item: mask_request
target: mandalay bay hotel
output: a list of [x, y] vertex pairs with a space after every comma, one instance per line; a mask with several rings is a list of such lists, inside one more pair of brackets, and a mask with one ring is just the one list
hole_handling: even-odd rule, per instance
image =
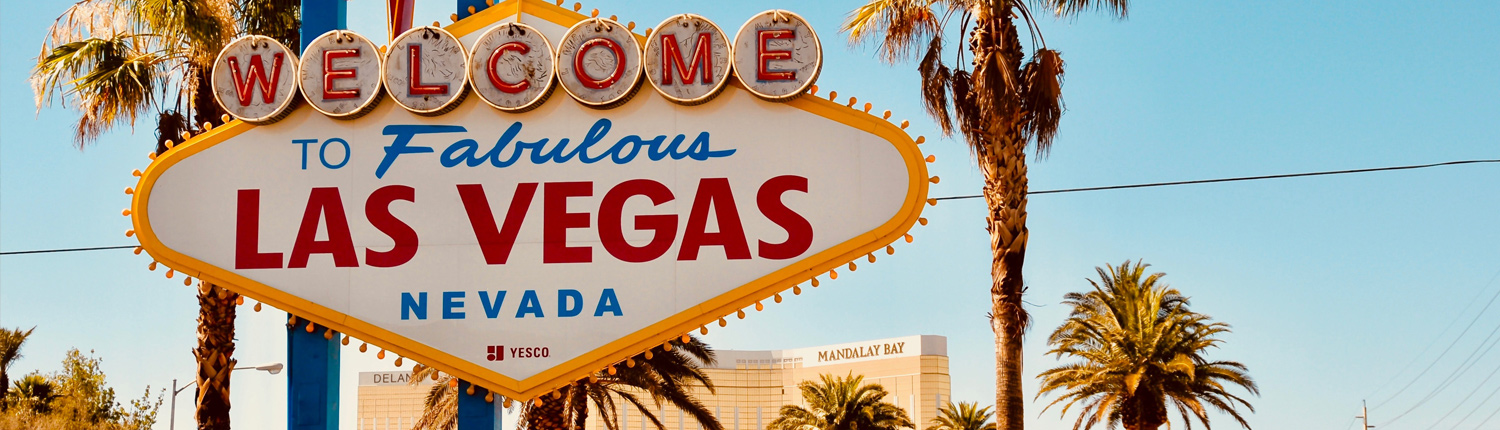
[[[820, 375], [864, 375], [864, 382], [882, 385], [888, 394], [885, 400], [906, 411], [920, 429], [936, 416], [938, 407], [950, 400], [950, 378], [945, 336], [921, 335], [782, 350], [716, 350], [717, 364], [703, 368], [715, 386], [714, 394], [700, 386], [694, 388], [694, 395], [715, 415], [727, 430], [764, 430], [784, 405], [807, 406], [798, 387], [801, 381], [820, 381]], [[360, 379], [357, 428], [361, 430], [409, 430], [420, 412], [428, 386], [410, 387], [406, 382], [407, 372], [364, 372]], [[660, 409], [653, 411], [668, 430], [697, 430], [701, 427], [688, 415], [665, 403]], [[618, 424], [621, 430], [655, 430], [655, 426], [634, 408], [621, 405]], [[503, 428], [513, 428], [519, 408], [501, 409]], [[602, 430], [608, 428], [597, 413], [591, 413], [588, 430]]]

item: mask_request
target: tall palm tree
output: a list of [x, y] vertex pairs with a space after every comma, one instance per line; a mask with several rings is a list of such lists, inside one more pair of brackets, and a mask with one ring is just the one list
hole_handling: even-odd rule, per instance
[[931, 420], [932, 425], [925, 430], [995, 430], [997, 424], [990, 422], [992, 415], [989, 407], [979, 408], [976, 402], [962, 402], [955, 404], [949, 401], [946, 406], [939, 409], [937, 417]]
[[[944, 135], [959, 131], [973, 154], [985, 182], [982, 192], [988, 208], [986, 229], [990, 233], [992, 254], [991, 323], [996, 340], [996, 418], [999, 429], [1012, 430], [1023, 429], [1024, 410], [1021, 385], [1022, 339], [1030, 318], [1021, 305], [1025, 286], [1022, 273], [1027, 242], [1026, 214], [1028, 181], [1026, 160], [1028, 147], [1039, 160], [1046, 155], [1056, 135], [1064, 105], [1060, 94], [1065, 65], [1058, 51], [1048, 49], [1038, 29], [1032, 7], [1019, 0], [868, 0], [867, 4], [853, 11], [843, 27], [852, 42], [877, 41], [881, 58], [890, 63], [904, 61], [923, 49], [918, 68], [922, 81], [922, 96], [927, 113], [935, 119]], [[1032, 0], [1034, 6], [1069, 18], [1087, 10], [1100, 10], [1120, 18], [1126, 17], [1128, 0]], [[959, 20], [958, 36], [966, 35], [970, 60], [966, 66], [962, 49], [950, 64], [944, 61], [943, 49], [946, 26], [955, 19]], [[1019, 26], [1024, 25], [1030, 37], [1030, 45], [1022, 45]]]
[[8, 406], [4, 395], [10, 386], [8, 370], [11, 365], [22, 356], [20, 352], [22, 346], [35, 329], [34, 327], [23, 332], [19, 329], [8, 329], [0, 328], [0, 411], [5, 410]]
[[[74, 144], [81, 149], [94, 142], [105, 132], [119, 125], [134, 125], [140, 115], [155, 113], [156, 153], [161, 153], [182, 134], [222, 124], [222, 111], [213, 99], [208, 81], [217, 52], [243, 29], [272, 36], [295, 48], [300, 3], [295, 0], [241, 0], [234, 2], [207, 0], [85, 0], [75, 3], [56, 20], [45, 40], [31, 79], [38, 109], [59, 102], [64, 106], [72, 105], [81, 114], [75, 126]], [[239, 295], [216, 285], [200, 282], [197, 290], [199, 303], [197, 361], [197, 420], [201, 429], [227, 429], [229, 425], [229, 373], [233, 367], [235, 306], [241, 301]]]
[[1063, 303], [1073, 308], [1069, 318], [1049, 336], [1050, 354], [1081, 359], [1041, 373], [1041, 394], [1059, 390], [1064, 393], [1047, 407], [1062, 403], [1064, 417], [1072, 406], [1081, 405], [1073, 429], [1088, 429], [1099, 423], [1112, 429], [1117, 422], [1127, 430], [1153, 430], [1168, 422], [1168, 404], [1176, 408], [1187, 428], [1191, 429], [1191, 417], [1209, 427], [1208, 408], [1231, 416], [1248, 430], [1249, 426], [1236, 408], [1243, 407], [1253, 413], [1254, 409], [1246, 400], [1227, 391], [1227, 387], [1237, 385], [1258, 396], [1258, 389], [1243, 364], [1232, 361], [1209, 361], [1204, 353], [1221, 342], [1216, 336], [1231, 331], [1227, 323], [1211, 322], [1210, 316], [1190, 311], [1188, 298], [1160, 281], [1164, 273], [1144, 274], [1148, 264], [1125, 262], [1118, 267], [1096, 268], [1101, 281], [1090, 280], [1093, 291], [1068, 293]]
[[[713, 393], [713, 383], [700, 367], [717, 362], [711, 347], [692, 335], [687, 343], [673, 339], [671, 351], [656, 350], [631, 357], [624, 366], [616, 366], [613, 373], [602, 371], [542, 398], [540, 403], [530, 403], [523, 407], [520, 419], [526, 429], [539, 430], [584, 430], [592, 406], [609, 430], [619, 430], [618, 418], [620, 407], [632, 407], [657, 427], [664, 429], [665, 425], [641, 397], [646, 396], [658, 407], [668, 403], [689, 415], [706, 430], [724, 430], [716, 417], [691, 394], [694, 387], [701, 386]], [[456, 382], [451, 375], [442, 374], [430, 367], [417, 367], [411, 379], [413, 386], [428, 377], [437, 381], [429, 390], [422, 414], [413, 430], [451, 430], [456, 428], [458, 391]], [[628, 404], [619, 406], [617, 399]]]
[[828, 374], [822, 374], [821, 382], [805, 381], [798, 384], [803, 397], [808, 404], [808, 409], [795, 405], [786, 405], [782, 407], [777, 418], [766, 427], [771, 430], [890, 430], [915, 427], [904, 410], [883, 400], [888, 394], [880, 384], [863, 384], [863, 375], [839, 377]]

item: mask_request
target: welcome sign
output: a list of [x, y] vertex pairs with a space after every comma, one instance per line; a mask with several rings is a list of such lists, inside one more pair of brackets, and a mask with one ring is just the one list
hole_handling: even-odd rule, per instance
[[184, 142], [156, 159], [136, 186], [132, 214], [141, 244], [157, 261], [517, 399], [533, 398], [729, 315], [896, 241], [918, 220], [929, 182], [921, 153], [900, 127], [853, 107], [808, 95], [822, 65], [821, 46], [808, 23], [788, 11], [771, 11], [751, 17], [733, 37], [695, 14], [672, 17], [643, 36], [612, 20], [586, 17], [538, 0], [511, 0], [445, 28], [414, 28], [384, 48], [350, 32], [334, 31], [312, 42], [303, 58], [265, 38], [247, 37], [227, 47], [214, 68], [214, 93], [237, 120]]

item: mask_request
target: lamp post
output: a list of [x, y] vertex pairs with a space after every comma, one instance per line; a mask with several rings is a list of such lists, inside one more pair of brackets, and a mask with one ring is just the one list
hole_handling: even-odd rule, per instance
[[[177, 395], [188, 388], [196, 385], [196, 380], [180, 388], [177, 387], [177, 379], [173, 378], [173, 394], [169, 416], [169, 430], [175, 430], [175, 408]], [[252, 369], [267, 372], [272, 375], [279, 374], [284, 367], [282, 363], [272, 363], [258, 366], [254, 366], [238, 367], [231, 369], [232, 371]]]

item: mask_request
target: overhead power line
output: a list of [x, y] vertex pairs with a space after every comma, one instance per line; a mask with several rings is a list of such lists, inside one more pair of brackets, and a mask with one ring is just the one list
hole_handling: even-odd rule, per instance
[[136, 247], [136, 245], [123, 245], [121, 246], [111, 246], [95, 247], [75, 248], [49, 249], [18, 251], [12, 251], [0, 252], [0, 255], [15, 255], [72, 252], [106, 250], [125, 249], [130, 249]]
[[[1080, 192], [1159, 187], [1181, 185], [1217, 183], [1332, 175], [1418, 169], [1469, 164], [1500, 163], [1500, 159], [1475, 159], [1426, 164], [1329, 171], [1224, 178], [1118, 185], [1033, 191], [1028, 192], [1028, 195], [1058, 194]], [[0, 256], [7, 255], [15, 255], [121, 249], [135, 248], [135, 245], [100, 247], [14, 251], [0, 252]], [[933, 198], [938, 201], [971, 199], [983, 197], [981, 195], [959, 195]]]
[[[1500, 159], [1478, 159], [1474, 160], [1464, 160], [1427, 164], [1384, 167], [1346, 170], [1311, 172], [1284, 174], [1208, 179], [1106, 186], [1034, 191], [1028, 192], [1029, 195], [1056, 194], [1078, 192], [1127, 189], [1230, 182], [1318, 176], [1419, 169], [1446, 166], [1489, 163], [1500, 163]], [[979, 198], [983, 195], [963, 195], [934, 198], [937, 200], [955, 200]]]

